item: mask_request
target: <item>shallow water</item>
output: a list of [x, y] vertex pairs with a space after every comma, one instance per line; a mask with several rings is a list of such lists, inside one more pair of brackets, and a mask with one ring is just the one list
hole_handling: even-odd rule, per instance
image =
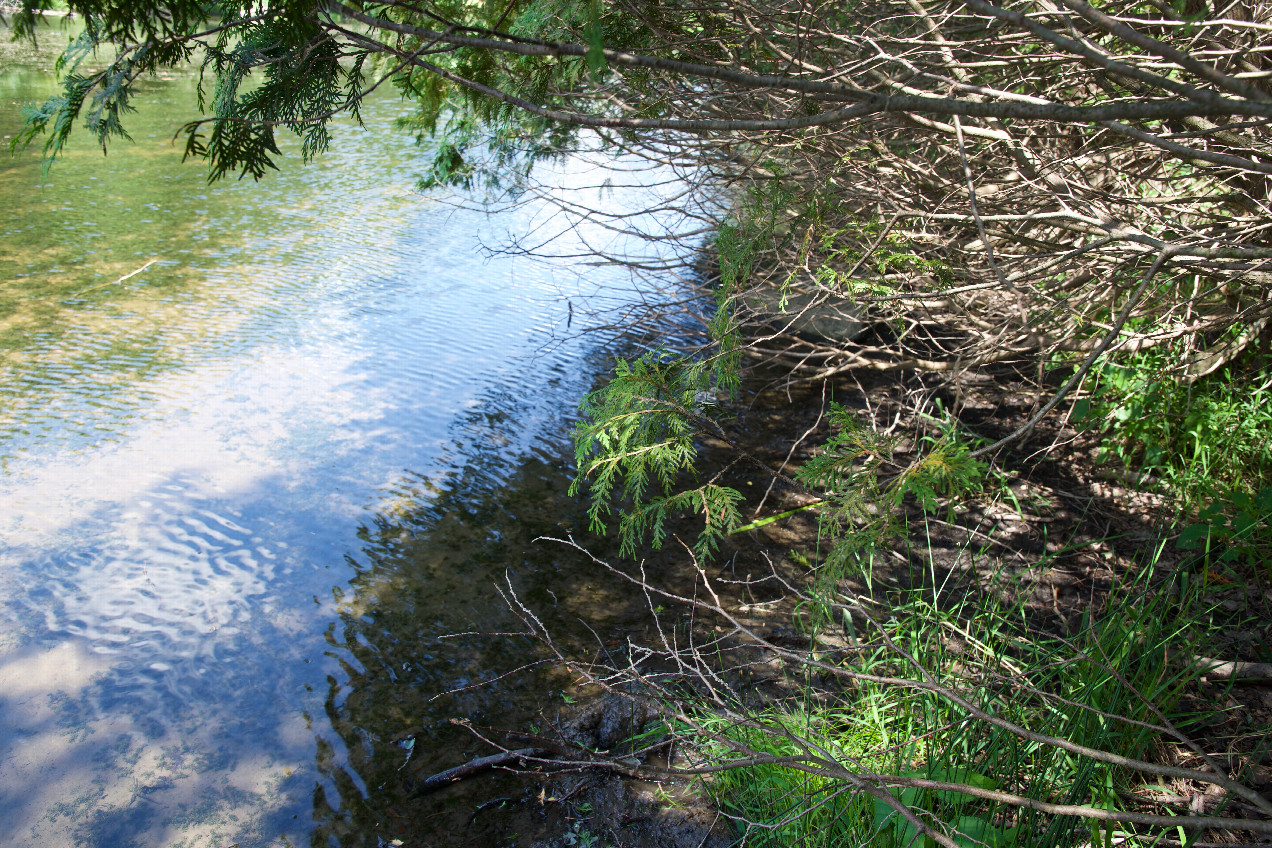
[[[36, 152], [0, 159], [0, 700], [0, 813], [6, 846], [378, 845], [393, 832], [404, 769], [464, 753], [446, 719], [460, 714], [491, 721], [527, 708], [559, 681], [542, 676], [430, 698], [489, 678], [538, 656], [524, 640], [447, 634], [515, 628], [491, 584], [505, 579], [555, 618], [567, 639], [578, 618], [615, 605], [617, 589], [535, 536], [580, 527], [579, 507], [568, 496], [567, 416], [608, 358], [568, 328], [569, 302], [619, 277], [613, 272], [485, 254], [481, 246], [541, 226], [541, 208], [491, 217], [412, 190], [426, 157], [392, 122], [407, 109], [388, 95], [367, 109], [368, 133], [343, 127], [328, 155], [305, 167], [292, 156], [267, 180], [206, 185], [203, 165], [183, 163], [170, 138], [193, 94], [192, 73], [149, 82], [129, 125], [136, 144], [117, 143], [106, 158], [83, 136], [43, 179]], [[51, 59], [6, 42], [0, 53], [0, 138], [17, 132], [16, 106], [52, 91]], [[591, 181], [588, 165], [565, 165], [562, 180]], [[395, 738], [411, 728], [422, 741], [409, 751]]]

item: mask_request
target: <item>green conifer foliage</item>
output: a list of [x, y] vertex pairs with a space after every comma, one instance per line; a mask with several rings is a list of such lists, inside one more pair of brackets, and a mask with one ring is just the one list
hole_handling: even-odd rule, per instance
[[582, 406], [584, 417], [574, 434], [579, 475], [571, 492], [576, 492], [587, 482], [591, 498], [590, 516], [594, 531], [603, 532], [617, 502], [622, 553], [632, 555], [648, 540], [657, 549], [667, 540], [667, 520], [677, 513], [697, 513], [704, 523], [693, 549], [701, 556], [710, 556], [721, 538], [740, 523], [738, 507], [743, 495], [734, 488], [697, 480], [698, 451], [694, 438], [717, 428], [706, 413], [715, 401], [711, 388], [712, 369], [705, 363], [693, 363], [664, 352], [651, 352], [630, 362], [619, 359], [614, 377], [601, 389], [587, 396]]

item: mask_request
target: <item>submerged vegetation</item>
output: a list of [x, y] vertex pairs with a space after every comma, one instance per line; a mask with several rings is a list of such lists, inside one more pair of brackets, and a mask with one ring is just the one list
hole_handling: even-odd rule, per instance
[[[1266, 676], [1272, 549], [1269, 142], [1272, 8], [1263, 3], [910, 0], [861, 4], [568, 2], [230, 3], [70, 0], [89, 25], [65, 55], [63, 94], [30, 111], [22, 140], [44, 137], [51, 158], [81, 118], [103, 143], [124, 135], [130, 87], [149, 72], [197, 57], [204, 61], [203, 117], [183, 128], [187, 154], [208, 158], [211, 178], [266, 175], [279, 153], [277, 130], [297, 132], [306, 158], [326, 148], [328, 122], [384, 83], [419, 104], [409, 128], [435, 141], [425, 186], [454, 185], [509, 203], [546, 196], [565, 216], [648, 238], [647, 256], [593, 254], [662, 286], [645, 311], [609, 315], [608, 327], [646, 345], [583, 403], [575, 491], [590, 496], [593, 528], [616, 524], [624, 555], [680, 541], [690, 514], [698, 534], [683, 545], [702, 591], [678, 595], [631, 574], [657, 620], [653, 642], [591, 664], [560, 656], [587, 681], [649, 703], [682, 756], [661, 772], [704, 780], [747, 844], [1197, 845], [1272, 833], [1272, 803], [1250, 787], [1267, 750], [1264, 726], [1220, 735], [1214, 697], [1245, 677]], [[567, 198], [536, 184], [534, 166], [600, 148], [666, 175], [662, 197], [639, 217], [607, 209], [604, 183]], [[750, 550], [753, 578], [723, 583], [722, 551], [737, 558], [744, 535], [815, 516], [812, 543], [786, 553]], [[1048, 473], [1089, 484], [1066, 543], [1046, 536], [1049, 518], [1022, 493]], [[812, 422], [794, 406], [770, 453], [747, 441], [747, 412], [755, 387], [820, 404]], [[1103, 583], [1089, 566], [1060, 609], [1060, 557], [1097, 546], [1110, 555]], [[1136, 523], [1135, 556], [1119, 554], [1111, 518], [1099, 539], [1087, 532], [1090, 512]], [[795, 622], [793, 640], [770, 636], [773, 615]], [[26, 0], [17, 27], [29, 36], [39, 0]], [[529, 633], [552, 645], [530, 609], [521, 609]], [[963, 540], [938, 552], [932, 527]], [[660, 619], [663, 604], [675, 604], [685, 619]], [[865, 387], [891, 384], [887, 404]]]

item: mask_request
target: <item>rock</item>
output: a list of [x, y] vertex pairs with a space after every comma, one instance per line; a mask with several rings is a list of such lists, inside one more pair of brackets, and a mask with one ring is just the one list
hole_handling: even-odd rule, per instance
[[646, 701], [639, 697], [616, 693], [610, 693], [583, 706], [563, 721], [560, 726], [561, 737], [568, 742], [596, 750], [615, 751], [622, 748], [633, 737], [640, 733], [656, 712]]
[[603, 750], [613, 750], [623, 745], [640, 732], [655, 712], [644, 699], [613, 694], [604, 699], [597, 729], [597, 743]]
[[777, 286], [763, 286], [744, 294], [744, 300], [760, 319], [780, 330], [786, 329], [812, 340], [836, 343], [852, 341], [862, 335], [869, 326], [865, 319], [865, 308], [850, 301], [842, 295], [823, 288], [810, 291], [792, 287], [785, 295], [785, 309], [782, 309], [783, 293]]

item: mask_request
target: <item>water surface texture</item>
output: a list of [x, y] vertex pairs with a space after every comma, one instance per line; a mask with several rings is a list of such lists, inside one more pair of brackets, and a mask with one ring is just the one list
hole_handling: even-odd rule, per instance
[[[171, 138], [193, 100], [193, 73], [149, 81], [128, 126], [136, 143], [116, 143], [105, 158], [84, 133], [44, 179], [36, 152], [0, 158], [0, 814], [9, 846], [377, 845], [388, 831], [381, 805], [410, 751], [397, 736], [412, 726], [443, 739], [448, 715], [490, 715], [509, 694], [479, 688], [429, 702], [431, 695], [480, 681], [534, 654], [531, 647], [500, 639], [441, 639], [446, 633], [502, 628], [507, 618], [490, 584], [508, 578], [571, 621], [613, 590], [579, 576], [579, 565], [531, 540], [575, 525], [563, 422], [606, 358], [565, 331], [570, 301], [614, 272], [486, 254], [480, 247], [541, 225], [535, 206], [494, 219], [412, 190], [426, 157], [393, 122], [407, 109], [388, 93], [367, 108], [368, 132], [342, 128], [329, 154], [305, 167], [293, 156], [265, 181], [207, 185], [201, 163], [184, 164]], [[51, 54], [13, 46], [2, 33], [0, 137], [18, 132], [17, 107], [52, 92]], [[66, 35], [51, 30], [43, 44], [65, 43]]]

